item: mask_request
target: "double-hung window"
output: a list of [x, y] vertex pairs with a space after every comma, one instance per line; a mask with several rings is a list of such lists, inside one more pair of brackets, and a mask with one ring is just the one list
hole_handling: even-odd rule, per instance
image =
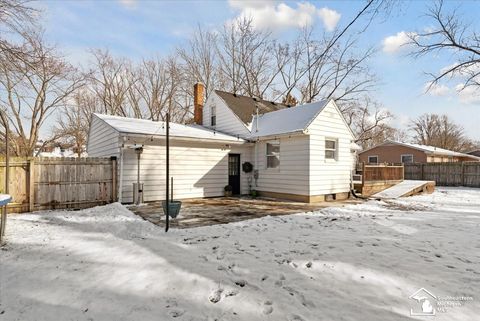
[[266, 152], [267, 168], [279, 168], [280, 162], [280, 143], [281, 142], [277, 141], [266, 142]]
[[335, 139], [331, 139], [327, 138], [326, 140], [325, 138], [325, 158], [328, 159], [336, 159], [337, 157], [338, 141]]

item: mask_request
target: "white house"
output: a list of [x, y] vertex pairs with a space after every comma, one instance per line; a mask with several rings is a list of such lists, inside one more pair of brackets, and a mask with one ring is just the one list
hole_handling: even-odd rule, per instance
[[[170, 124], [170, 174], [174, 179], [174, 195], [175, 199], [223, 196], [225, 185], [231, 185], [235, 194], [246, 194], [255, 189], [261, 195], [305, 202], [322, 201], [327, 195], [337, 199], [347, 197], [350, 190], [354, 155], [352, 148], [354, 136], [334, 101], [324, 101], [292, 107], [262, 100], [220, 91], [213, 91], [203, 106], [203, 86], [198, 83], [195, 87], [195, 125]], [[119, 200], [125, 203], [133, 202], [133, 186], [139, 170], [140, 181], [144, 183], [144, 200], [148, 202], [165, 199], [165, 123], [106, 115], [94, 114], [91, 121], [87, 150], [89, 156], [96, 157], [116, 156], [119, 164]], [[253, 171], [247, 173], [243, 171], [243, 163], [253, 164]], [[136, 149], [141, 147], [142, 152], [138, 163]]]

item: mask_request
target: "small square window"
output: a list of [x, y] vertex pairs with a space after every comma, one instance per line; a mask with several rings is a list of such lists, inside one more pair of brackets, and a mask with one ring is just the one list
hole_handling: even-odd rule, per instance
[[401, 155], [401, 163], [413, 163], [413, 155], [409, 154], [407, 155]]
[[378, 164], [378, 156], [368, 156], [368, 163], [371, 164]]
[[266, 152], [267, 168], [278, 168], [280, 164], [280, 142], [278, 141], [274, 141], [266, 144]]

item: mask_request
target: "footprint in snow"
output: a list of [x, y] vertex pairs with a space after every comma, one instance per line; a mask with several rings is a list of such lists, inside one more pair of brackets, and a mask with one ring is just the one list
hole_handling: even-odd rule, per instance
[[288, 319], [290, 321], [305, 321], [305, 319], [298, 315], [290, 315]]
[[244, 280], [237, 280], [233, 283], [236, 283], [234, 284], [240, 287], [243, 287], [248, 283]]
[[263, 311], [262, 309], [263, 314], [268, 315], [272, 313], [273, 311], [273, 307], [272, 305], [274, 304], [270, 301], [265, 301], [263, 304]]
[[221, 295], [223, 291], [224, 290], [220, 288], [215, 290], [210, 294], [209, 299], [210, 302], [214, 303], [214, 304], [219, 302], [221, 299]]
[[174, 318], [180, 317], [184, 314], [185, 314], [186, 311], [184, 310], [176, 309], [169, 312], [169, 314]]

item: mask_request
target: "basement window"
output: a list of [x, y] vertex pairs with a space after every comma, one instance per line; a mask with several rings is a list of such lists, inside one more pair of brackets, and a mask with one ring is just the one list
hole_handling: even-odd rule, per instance
[[271, 141], [273, 142], [268, 142], [266, 145], [266, 150], [267, 168], [278, 168], [280, 164], [280, 142], [278, 141]]
[[212, 106], [211, 109], [211, 127], [216, 126], [216, 106]]
[[337, 149], [338, 145], [337, 140], [331, 139], [326, 139], [325, 142], [325, 158], [328, 159], [336, 159], [337, 155]]
[[401, 155], [401, 163], [413, 163], [413, 155], [411, 154], [407, 154], [405, 155]]

